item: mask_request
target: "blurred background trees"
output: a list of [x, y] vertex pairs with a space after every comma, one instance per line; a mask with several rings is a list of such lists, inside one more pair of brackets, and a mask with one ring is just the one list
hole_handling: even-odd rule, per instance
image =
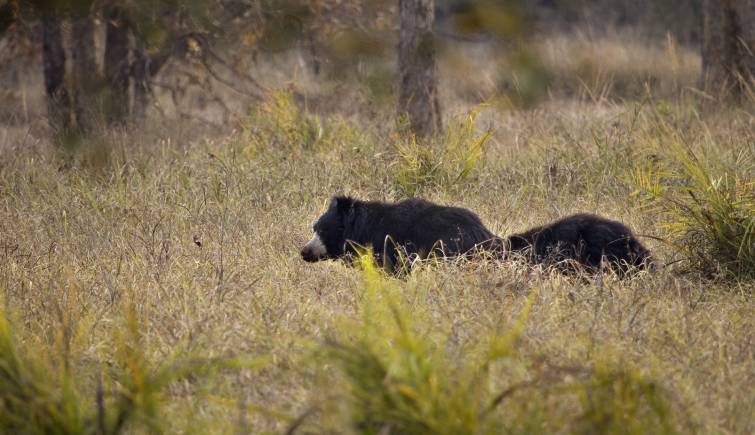
[[739, 96], [746, 92], [753, 92], [753, 84], [752, 79], [755, 73], [755, 0], [703, 0], [703, 30], [702, 53], [702, 86], [710, 92], [728, 94]]
[[49, 120], [55, 130], [69, 129], [70, 121], [71, 100], [65, 85], [65, 70], [66, 56], [62, 41], [61, 26], [57, 11], [51, 8], [41, 13], [43, 69]]
[[[357, 80], [370, 104], [398, 104], [400, 113], [408, 115], [410, 129], [421, 136], [438, 131], [442, 123], [436, 56], [447, 56], [448, 47], [464, 45], [456, 49], [470, 64], [502, 61], [491, 92], [504, 95], [509, 103], [529, 108], [548, 93], [559, 92], [559, 76], [542, 61], [542, 53], [532, 48], [545, 35], [566, 31], [581, 35], [594, 35], [625, 28], [656, 44], [699, 47], [702, 55], [700, 87], [715, 97], [722, 92], [752, 92], [754, 0], [613, 0], [602, 2], [583, 0], [252, 0], [125, 0], [0, 0], [0, 48], [11, 54], [15, 46], [36, 45], [41, 54], [49, 120], [56, 131], [88, 132], [100, 126], [128, 125], [154, 115], [197, 119], [220, 128], [261, 98], [269, 88], [296, 77], [319, 83], [340, 83], [340, 87]], [[600, 87], [611, 86], [614, 94], [641, 92], [645, 85], [622, 91], [622, 70], [603, 78], [604, 66], [578, 59], [575, 66], [580, 86], [602, 95]], [[299, 102], [306, 99], [310, 108], [328, 109], [327, 92], [315, 97], [304, 83], [292, 91]], [[212, 106], [212, 114], [200, 114], [197, 110]], [[652, 86], [654, 77], [638, 77]], [[2, 68], [12, 73], [14, 64]], [[479, 57], [484, 46], [487, 54]]]

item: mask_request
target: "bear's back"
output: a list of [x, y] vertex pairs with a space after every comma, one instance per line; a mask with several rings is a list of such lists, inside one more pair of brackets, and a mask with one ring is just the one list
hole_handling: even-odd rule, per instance
[[390, 253], [398, 249], [403, 250], [410, 255], [414, 254], [425, 257], [432, 252], [442, 255], [455, 256], [473, 250], [476, 246], [497, 237], [486, 228], [477, 215], [467, 209], [436, 204], [425, 200], [413, 198], [394, 203], [372, 202], [365, 203], [354, 223], [354, 227], [351, 232], [361, 244], [372, 245], [376, 252]]

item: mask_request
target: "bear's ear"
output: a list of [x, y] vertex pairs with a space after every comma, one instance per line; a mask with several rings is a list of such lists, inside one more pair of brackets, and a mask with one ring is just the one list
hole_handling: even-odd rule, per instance
[[348, 214], [352, 209], [354, 205], [354, 201], [351, 197], [343, 196], [337, 196], [332, 198], [331, 207], [336, 209], [339, 214], [344, 215]]

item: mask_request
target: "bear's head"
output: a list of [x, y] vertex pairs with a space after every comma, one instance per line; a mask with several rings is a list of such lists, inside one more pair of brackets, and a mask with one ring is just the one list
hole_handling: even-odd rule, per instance
[[301, 255], [304, 260], [310, 262], [314, 262], [327, 259], [334, 259], [342, 257], [344, 254], [346, 219], [353, 209], [354, 205], [354, 201], [351, 197], [338, 196], [333, 198], [326, 212], [314, 223], [313, 228], [314, 234], [311, 240], [305, 244], [301, 251]]

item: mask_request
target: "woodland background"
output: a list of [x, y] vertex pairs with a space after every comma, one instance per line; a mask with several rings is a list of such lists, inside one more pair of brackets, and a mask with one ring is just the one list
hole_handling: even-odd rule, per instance
[[[755, 398], [755, 158], [753, 1], [425, 0], [196, 0], [190, 1], [0, 0], [0, 432], [17, 433], [752, 433]], [[334, 193], [391, 201], [414, 196], [474, 210], [491, 230], [502, 236], [576, 212], [592, 212], [627, 223], [653, 252], [659, 268], [623, 280], [611, 274], [574, 276], [514, 261], [430, 261], [403, 278], [384, 276], [368, 260], [352, 266], [339, 262], [303, 263], [298, 251], [311, 235], [311, 225]]]

